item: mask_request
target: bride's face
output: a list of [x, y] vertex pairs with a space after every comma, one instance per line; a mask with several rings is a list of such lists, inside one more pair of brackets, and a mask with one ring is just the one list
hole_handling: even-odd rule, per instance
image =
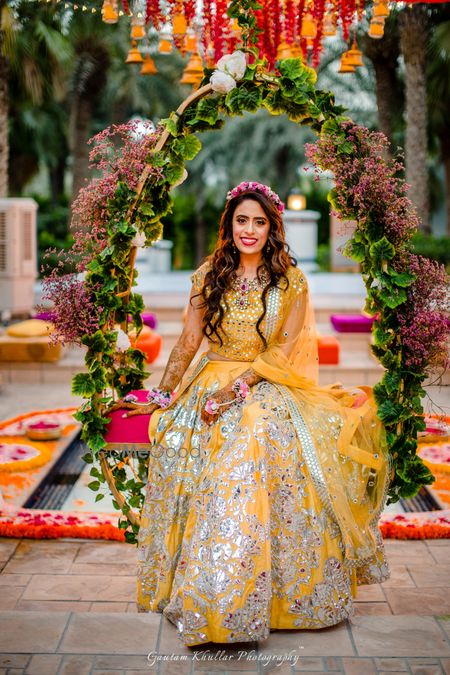
[[236, 208], [233, 215], [232, 225], [233, 239], [238, 251], [244, 254], [253, 254], [262, 252], [267, 242], [270, 228], [270, 221], [259, 203], [251, 199], [244, 199]]

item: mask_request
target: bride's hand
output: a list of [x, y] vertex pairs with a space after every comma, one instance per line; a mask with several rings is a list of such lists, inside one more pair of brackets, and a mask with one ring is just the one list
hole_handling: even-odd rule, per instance
[[146, 415], [151, 414], [160, 407], [155, 403], [151, 403], [147, 405], [138, 404], [131, 402], [126, 402], [122, 400], [119, 400], [111, 406], [107, 411], [108, 413], [113, 412], [119, 409], [125, 409], [131, 411], [127, 413], [124, 413], [123, 417], [128, 417], [140, 415]]
[[[227, 409], [227, 406], [221, 404], [228, 403], [233, 403], [235, 396], [233, 391], [229, 387], [225, 387], [207, 397], [201, 412], [201, 420], [207, 424], [210, 425], [218, 419], [223, 410]], [[222, 405], [213, 413], [206, 411], [206, 404], [208, 401], [212, 401]]]

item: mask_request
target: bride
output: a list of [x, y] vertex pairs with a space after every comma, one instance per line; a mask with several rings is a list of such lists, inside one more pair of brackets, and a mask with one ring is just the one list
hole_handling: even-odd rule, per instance
[[[277, 194], [264, 184], [244, 182], [228, 193], [215, 250], [192, 276], [192, 288], [184, 329], [171, 354], [159, 387], [149, 393], [149, 405], [143, 408], [125, 399], [118, 405], [132, 410], [127, 415], [151, 413], [149, 432], [151, 444], [147, 484], [138, 539], [137, 610], [161, 612], [176, 625], [181, 642], [189, 646], [210, 642], [260, 641], [267, 638], [271, 629], [314, 629], [336, 624], [351, 615], [357, 584], [379, 583], [390, 576], [377, 523], [384, 502], [390, 474], [385, 434], [369, 387], [348, 390], [339, 385], [318, 386], [317, 342], [307, 280], [288, 252], [282, 218], [284, 206]], [[205, 335], [209, 349], [188, 369]]]

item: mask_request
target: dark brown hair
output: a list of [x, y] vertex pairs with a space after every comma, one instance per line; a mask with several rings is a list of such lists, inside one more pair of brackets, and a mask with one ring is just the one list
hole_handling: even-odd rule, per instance
[[230, 288], [234, 275], [234, 271], [238, 269], [240, 261], [240, 253], [233, 244], [233, 229], [232, 225], [234, 213], [239, 204], [248, 199], [255, 201], [262, 207], [270, 223], [269, 233], [267, 242], [262, 251], [262, 260], [257, 272], [259, 279], [264, 266], [270, 274], [270, 280], [265, 287], [262, 294], [263, 311], [256, 324], [256, 329], [266, 349], [267, 343], [260, 329], [260, 325], [265, 316], [267, 308], [266, 304], [268, 291], [271, 287], [278, 286], [281, 280], [285, 281], [284, 289], [290, 284], [286, 274], [289, 267], [296, 264], [295, 259], [291, 256], [289, 248], [285, 240], [285, 233], [283, 221], [280, 213], [271, 199], [257, 191], [249, 191], [240, 194], [227, 202], [220, 220], [218, 239], [214, 251], [205, 260], [210, 263], [210, 268], [206, 274], [201, 292], [196, 295], [202, 295], [204, 303], [200, 306], [205, 307], [203, 323], [203, 332], [205, 336], [212, 340], [214, 334], [219, 340], [221, 346], [223, 342], [219, 332], [224, 316], [224, 310], [221, 304], [221, 300], [225, 291]]

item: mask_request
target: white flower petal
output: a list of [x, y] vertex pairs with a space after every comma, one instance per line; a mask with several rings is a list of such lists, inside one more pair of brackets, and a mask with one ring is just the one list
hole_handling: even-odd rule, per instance
[[144, 233], [140, 232], [136, 232], [135, 236], [134, 237], [131, 242], [132, 247], [141, 247], [145, 246], [146, 241], [146, 237]]
[[236, 82], [231, 75], [228, 74], [219, 70], [215, 70], [210, 79], [210, 83], [213, 90], [219, 93], [227, 93], [236, 87]]
[[120, 328], [117, 332], [117, 334], [116, 347], [117, 351], [123, 352], [127, 350], [131, 345], [130, 339], [129, 338], [127, 334], [121, 329]]
[[233, 77], [237, 81], [241, 80], [244, 76], [247, 67], [246, 56], [242, 51], [238, 50], [230, 54], [225, 55], [217, 62], [217, 69], [226, 73]]

